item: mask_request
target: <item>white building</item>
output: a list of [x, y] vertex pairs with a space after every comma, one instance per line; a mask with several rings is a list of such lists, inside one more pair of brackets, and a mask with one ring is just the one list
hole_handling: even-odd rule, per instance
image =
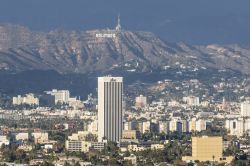
[[[68, 136], [68, 140], [66, 140], [65, 145], [66, 150], [72, 152], [88, 152], [90, 149], [91, 148], [98, 150], [102, 150], [104, 147], [104, 143], [100, 142], [101, 143], [91, 141], [87, 141], [86, 137], [91, 133], [87, 131], [78, 131], [78, 133], [74, 133], [70, 136]], [[96, 134], [93, 135], [96, 136]]]
[[181, 132], [188, 132], [188, 126], [189, 128], [187, 120], [177, 119], [172, 119], [169, 123], [169, 130], [172, 132], [176, 132], [174, 131]]
[[207, 121], [203, 119], [199, 119], [197, 120], [196, 118], [192, 118], [189, 122], [188, 132], [189, 130], [189, 132], [196, 131], [200, 131], [198, 132], [206, 130], [207, 125], [206, 127], [206, 125]]
[[104, 140], [113, 141], [115, 142], [120, 141], [121, 137], [122, 139], [123, 119], [123, 78], [121, 77], [112, 77], [109, 76], [105, 77], [98, 77], [98, 141], [100, 142]]
[[0, 135], [0, 147], [3, 145], [9, 145], [10, 142], [9, 141], [7, 138], [7, 136], [4, 136]]
[[138, 108], [142, 108], [146, 106], [147, 104], [147, 97], [146, 97], [142, 95], [141, 95], [137, 97], [136, 96], [135, 102], [135, 106]]
[[229, 135], [234, 135], [238, 137], [242, 136], [246, 133], [250, 134], [250, 118], [239, 118], [235, 119], [230, 119], [226, 120], [225, 126], [229, 131]]
[[187, 96], [189, 97], [184, 97], [183, 100], [185, 102], [189, 105], [192, 106], [199, 106], [200, 105], [199, 98], [200, 97], [191, 96]]
[[241, 116], [246, 117], [250, 117], [250, 100], [246, 101], [242, 103], [241, 104]]
[[19, 105], [23, 104], [34, 105], [39, 105], [39, 99], [33, 96], [35, 95], [31, 93], [30, 94], [26, 94], [23, 98], [21, 95], [16, 96], [18, 97], [13, 97], [13, 105]]
[[200, 131], [198, 132], [205, 130], [206, 130], [206, 121], [202, 119], [200, 119], [196, 121], [196, 131]]
[[64, 103], [68, 103], [70, 100], [70, 92], [67, 90], [60, 90], [54, 89], [51, 91], [46, 91], [46, 93], [51, 95], [55, 97], [55, 103], [59, 103], [57, 102]]

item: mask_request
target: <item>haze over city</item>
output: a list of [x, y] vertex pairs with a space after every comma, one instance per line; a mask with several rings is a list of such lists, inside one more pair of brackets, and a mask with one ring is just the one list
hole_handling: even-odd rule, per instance
[[104, 0], [73, 0], [0, 0], [0, 166], [74, 166], [103, 165], [140, 166], [144, 165], [171, 166], [246, 166], [250, 165], [250, 25], [250, 1], [246, 0], [174, 0], [159, 0], [155, 1], [145, 0]]

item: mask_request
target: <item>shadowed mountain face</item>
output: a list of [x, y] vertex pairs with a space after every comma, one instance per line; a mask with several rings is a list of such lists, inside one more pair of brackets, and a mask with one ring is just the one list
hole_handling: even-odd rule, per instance
[[136, 32], [113, 30], [72, 31], [65, 31], [59, 30], [51, 31], [47, 33], [30, 31], [27, 27], [5, 24], [0, 26], [0, 68], [4, 70], [17, 72], [29, 70], [54, 70], [60, 73], [77, 73], [102, 72], [106, 72], [118, 69], [134, 72], [143, 72], [150, 71], [155, 69], [172, 67], [177, 65], [182, 68], [207, 68], [239, 71], [246, 74], [250, 74], [250, 49], [242, 47], [238, 45], [216, 45], [192, 46], [182, 43], [175, 44], [166, 42], [153, 34], [148, 32]]

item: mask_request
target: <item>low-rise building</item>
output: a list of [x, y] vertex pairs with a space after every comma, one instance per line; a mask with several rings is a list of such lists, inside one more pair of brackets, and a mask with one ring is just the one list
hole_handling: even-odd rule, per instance
[[65, 147], [67, 151], [74, 152], [88, 152], [90, 147], [91, 147], [91, 143], [89, 142], [77, 140], [67, 140], [65, 144]]
[[48, 133], [44, 132], [35, 132], [31, 134], [34, 139], [34, 143], [37, 144], [41, 144], [49, 141], [48, 137]]
[[224, 162], [229, 163], [232, 161], [233, 157], [224, 157], [223, 154], [223, 142], [222, 137], [213, 137], [203, 136], [201, 137], [192, 137], [192, 156], [184, 156], [183, 155], [182, 160], [187, 161], [193, 161], [197, 160], [205, 162], [205, 161], [209, 161]]
[[0, 147], [3, 145], [9, 145], [10, 142], [8, 138], [6, 137], [8, 136], [0, 135]]
[[151, 144], [151, 150], [163, 150], [164, 149], [164, 145], [162, 144]]
[[137, 163], [137, 157], [133, 154], [129, 155], [131, 156], [125, 157], [124, 156], [124, 160], [132, 161], [131, 162], [132, 165], [136, 165]]
[[22, 141], [27, 140], [29, 139], [29, 133], [14, 133], [11, 135], [13, 135], [15, 140], [24, 140]]
[[142, 151], [146, 149], [145, 147], [132, 144], [133, 145], [128, 145], [127, 149], [128, 151], [132, 151], [137, 152], [138, 151]]
[[19, 105], [23, 104], [34, 105], [39, 105], [39, 100], [38, 98], [33, 95], [35, 94], [29, 93], [31, 94], [27, 94], [23, 97], [20, 95], [16, 96], [18, 97], [13, 97], [13, 105]]
[[137, 139], [139, 136], [139, 132], [135, 130], [123, 130], [123, 134], [122, 135], [123, 139]]

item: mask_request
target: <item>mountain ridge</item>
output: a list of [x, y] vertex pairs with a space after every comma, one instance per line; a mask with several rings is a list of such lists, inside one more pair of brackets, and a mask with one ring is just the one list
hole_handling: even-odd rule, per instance
[[73, 31], [55, 30], [48, 32], [43, 32], [31, 31], [26, 27], [18, 25], [5, 24], [0, 26], [0, 69], [9, 71], [18, 72], [28, 70], [54, 70], [60, 73], [78, 73], [101, 72], [111, 71], [115, 69], [125, 70], [129, 72], [143, 72], [158, 69], [166, 70], [171, 67], [185, 68], [195, 70], [210, 68], [221, 70], [233, 70], [248, 74], [250, 73], [250, 49], [237, 45], [220, 45], [216, 44], [204, 45], [190, 45], [183, 43], [171, 43], [167, 42], [150, 32], [146, 32], [140, 31], [134, 32], [122, 30], [105, 29], [84, 31]]

